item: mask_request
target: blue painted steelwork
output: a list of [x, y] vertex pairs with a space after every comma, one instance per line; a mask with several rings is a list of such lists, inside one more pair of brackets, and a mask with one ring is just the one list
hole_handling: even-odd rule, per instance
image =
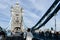
[[43, 14], [42, 18], [36, 23], [37, 24], [32, 27], [33, 30], [37, 25], [43, 21], [46, 16], [48, 16], [48, 15], [51, 11], [58, 3], [60, 0], [55, 0], [54, 2], [44, 15]]

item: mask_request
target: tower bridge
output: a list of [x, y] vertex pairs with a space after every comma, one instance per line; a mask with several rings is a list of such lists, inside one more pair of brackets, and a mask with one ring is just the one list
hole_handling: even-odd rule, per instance
[[[32, 28], [28, 28], [28, 30], [26, 31], [26, 34], [24, 35], [25, 29], [24, 28], [25, 26], [23, 26], [23, 16], [22, 13], [23, 13], [23, 10], [22, 7], [21, 8], [18, 2], [17, 1], [15, 5], [11, 7], [11, 19], [9, 24], [11, 23], [11, 35], [10, 36], [6, 36], [3, 32], [4, 36], [6, 36], [6, 40], [27, 40], [28, 39], [31, 40], [32, 39], [32, 40], [60, 40], [60, 34], [57, 32], [55, 33], [53, 32], [51, 33], [51, 31], [46, 31], [46, 32], [39, 32], [39, 33], [35, 32], [35, 30], [37, 30], [46, 24], [52, 17], [54, 17], [60, 9], [60, 0], [55, 0], [54, 3], [51, 5], [51, 7], [47, 10], [47, 12], [42, 16], [42, 18], [36, 23], [36, 25], [34, 25]], [[28, 38], [27, 37], [31, 37], [31, 39]], [[50, 12], [53, 10], [53, 12], [51, 13]], [[13, 34], [12, 33], [15, 33], [15, 35]], [[53, 8], [55, 8], [54, 11]], [[44, 20], [44, 18], [47, 18]], [[16, 36], [16, 34], [19, 36]], [[43, 21], [43, 23], [41, 23]], [[29, 35], [30, 33], [31, 35]], [[33, 37], [31, 37], [33, 35]], [[57, 5], [57, 4], [59, 4]], [[27, 35], [25, 36], [25, 35]], [[57, 7], [56, 6], [57, 6]], [[56, 7], [56, 8], [55, 7]], [[44, 21], [43, 20], [44, 20]], [[39, 25], [39, 26], [38, 25]], [[38, 27], [37, 26], [38, 26]], [[7, 29], [7, 28], [6, 28]], [[19, 34], [19, 35], [18, 34]], [[52, 36], [53, 35], [53, 36]], [[58, 36], [59, 35], [59, 36]], [[25, 38], [24, 38], [25, 37]]]

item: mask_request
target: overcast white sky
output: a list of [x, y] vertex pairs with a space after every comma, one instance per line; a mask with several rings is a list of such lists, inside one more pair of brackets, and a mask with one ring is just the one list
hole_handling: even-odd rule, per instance
[[[24, 12], [23, 18], [25, 19], [23, 19], [24, 23], [27, 27], [31, 27], [30, 28], [34, 26], [43, 15], [45, 13], [55, 0], [18, 0], [19, 3], [22, 8], [23, 6]], [[11, 14], [10, 10], [11, 6], [15, 4], [17, 0], [0, 0], [0, 26], [2, 26], [2, 28], [6, 28], [8, 24], [8, 28], [9, 28], [11, 16]], [[49, 28], [49, 30], [52, 26], [54, 29], [54, 17], [45, 25], [44, 29], [47, 28]], [[59, 15], [60, 12], [60, 11], [59, 11], [56, 17], [57, 19], [57, 30], [60, 30], [60, 13]]]

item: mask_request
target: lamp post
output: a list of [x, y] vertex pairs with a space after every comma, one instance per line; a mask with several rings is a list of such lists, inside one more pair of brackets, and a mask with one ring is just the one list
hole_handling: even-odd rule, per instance
[[58, 14], [55, 14], [55, 20], [54, 18], [55, 22], [55, 33], [56, 31], [56, 15]]

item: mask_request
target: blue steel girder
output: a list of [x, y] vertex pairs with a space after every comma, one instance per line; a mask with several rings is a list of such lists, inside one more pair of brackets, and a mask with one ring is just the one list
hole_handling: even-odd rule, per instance
[[34, 29], [38, 24], [42, 22], [47, 15], [48, 17], [48, 15], [51, 11], [57, 4], [60, 0], [55, 0], [53, 4], [51, 6], [43, 16], [36, 24], [36, 25], [35, 25], [31, 28]]
[[57, 15], [57, 13], [60, 9], [60, 3], [59, 3], [55, 10], [51, 13], [41, 25], [38, 25], [40, 26], [34, 29], [35, 30], [36, 30], [40, 28], [46, 24], [56, 13]]

